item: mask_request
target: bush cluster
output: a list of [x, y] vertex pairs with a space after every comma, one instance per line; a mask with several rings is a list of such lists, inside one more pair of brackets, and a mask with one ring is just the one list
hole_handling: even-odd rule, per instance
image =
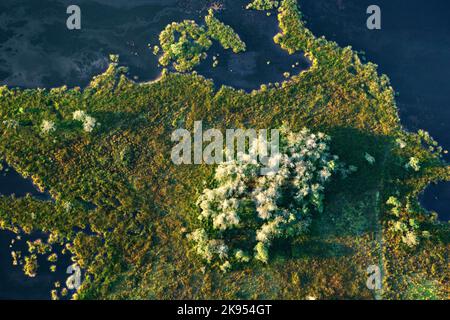
[[262, 10], [271, 10], [278, 7], [279, 3], [279, 1], [275, 0], [254, 0], [246, 6], [246, 9]]
[[[266, 175], [260, 175], [262, 164], [249, 155], [238, 155], [238, 160], [232, 160], [219, 165], [215, 172], [216, 187], [204, 190], [198, 201], [201, 212], [198, 217], [203, 227], [195, 231], [189, 237], [194, 242], [197, 253], [208, 263], [218, 263], [249, 262], [252, 249], [254, 258], [263, 262], [268, 262], [270, 245], [277, 239], [289, 239], [305, 233], [308, 229], [314, 212], [323, 211], [324, 189], [333, 173], [340, 172], [344, 177], [357, 168], [346, 169], [339, 161], [339, 157], [330, 154], [328, 144], [330, 137], [322, 133], [313, 134], [307, 128], [295, 133], [283, 127], [280, 152], [270, 156], [268, 160], [270, 168], [278, 162], [278, 170], [274, 170]], [[265, 141], [258, 140], [250, 146], [249, 154], [261, 154], [257, 151]]]
[[[210, 9], [208, 14], [205, 18], [205, 22], [206, 26], [199, 26], [195, 21], [187, 20], [178, 23], [174, 22], [170, 24], [161, 32], [159, 37], [160, 43], [163, 53], [158, 62], [163, 66], [168, 66], [172, 61], [174, 69], [180, 72], [186, 72], [191, 70], [207, 57], [206, 53], [212, 45], [212, 40], [217, 40], [224, 49], [231, 49], [236, 53], [242, 52], [246, 50], [246, 46], [237, 33], [229, 26], [219, 21], [214, 15], [214, 11]], [[155, 54], [159, 52], [159, 47], [154, 49]]]

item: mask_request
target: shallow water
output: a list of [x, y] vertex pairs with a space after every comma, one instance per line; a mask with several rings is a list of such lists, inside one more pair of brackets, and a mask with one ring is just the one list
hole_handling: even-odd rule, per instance
[[[100, 0], [78, 1], [82, 11], [82, 31], [68, 31], [65, 26], [66, 8], [62, 1], [46, 0], [2, 0], [0, 4], [0, 85], [28, 87], [85, 86], [93, 76], [103, 71], [107, 65], [109, 53], [120, 54], [122, 64], [130, 68], [130, 76], [145, 81], [155, 79], [160, 73], [157, 60], [149, 48], [158, 43], [158, 34], [169, 22], [192, 18], [200, 23], [206, 14], [205, 0]], [[447, 16], [450, 11], [450, 1], [429, 0], [425, 7], [422, 0], [399, 1], [383, 0], [376, 1], [382, 9], [382, 31], [371, 31], [366, 28], [366, 8], [373, 2], [366, 0], [302, 0], [301, 5], [310, 29], [318, 36], [322, 35], [343, 45], [351, 45], [357, 50], [365, 50], [368, 60], [378, 64], [381, 72], [388, 74], [395, 89], [400, 92], [398, 103], [403, 124], [410, 130], [426, 129], [446, 148], [450, 148], [450, 97], [447, 78], [450, 73], [450, 20]], [[276, 16], [266, 17], [264, 13], [243, 11], [246, 0], [224, 0], [226, 9], [220, 18], [235, 29], [248, 46], [248, 53], [237, 55], [213, 47], [208, 59], [197, 68], [200, 74], [213, 79], [217, 86], [224, 84], [247, 90], [258, 88], [261, 83], [282, 81], [284, 72], [297, 73], [309, 66], [301, 54], [290, 56], [273, 44], [272, 38], [277, 32]], [[52, 283], [66, 276], [62, 274], [53, 275], [44, 270], [34, 279], [25, 278], [20, 268], [12, 268], [9, 247], [12, 234], [0, 231], [0, 298], [48, 298]], [[428, 209], [438, 211], [442, 220], [447, 220], [450, 206], [449, 183], [428, 188], [424, 195], [423, 203]], [[28, 193], [41, 197], [30, 181], [11, 172], [5, 177], [0, 175], [0, 194], [23, 196]], [[219, 64], [217, 68], [212, 68], [212, 54], [218, 54]]]

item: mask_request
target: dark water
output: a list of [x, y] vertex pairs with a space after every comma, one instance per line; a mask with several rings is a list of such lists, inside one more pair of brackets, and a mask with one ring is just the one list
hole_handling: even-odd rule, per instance
[[29, 194], [38, 199], [43, 200], [50, 200], [51, 198], [50, 194], [40, 192], [33, 184], [31, 178], [25, 179], [13, 169], [9, 167], [2, 163], [3, 170], [0, 170], [0, 195], [9, 196], [13, 195], [17, 197], [23, 197]]
[[[273, 36], [278, 33], [278, 22], [274, 13], [269, 17], [264, 13], [252, 10], [243, 10], [239, 9], [249, 2], [245, 0], [243, 1], [235, 1], [235, 5], [237, 9], [229, 10], [225, 10], [217, 14], [218, 18], [225, 23], [231, 25], [240, 36], [242, 40], [246, 43], [247, 49], [245, 53], [235, 54], [229, 50], [222, 50], [218, 45], [214, 45], [208, 53], [208, 57], [196, 70], [205, 77], [213, 79], [216, 86], [227, 85], [248, 91], [260, 88], [261, 84], [280, 82], [287, 80], [283, 73], [297, 74], [301, 71], [309, 68], [310, 62], [301, 54], [290, 55], [273, 42]], [[217, 67], [212, 67], [213, 61], [213, 56], [216, 56], [219, 62]]]
[[443, 221], [450, 221], [450, 208], [448, 204], [450, 203], [450, 183], [437, 183], [429, 186], [421, 197], [421, 202], [428, 210], [436, 212], [439, 214], [439, 219]]
[[[191, 19], [201, 22], [211, 1], [203, 0], [25, 0], [1, 0], [0, 5], [0, 85], [28, 87], [85, 86], [93, 76], [103, 71], [107, 65], [109, 53], [120, 54], [122, 64], [130, 68], [130, 76], [144, 81], [156, 78], [160, 72], [156, 58], [149, 48], [158, 43], [158, 34], [169, 22]], [[409, 130], [426, 129], [446, 148], [450, 149], [450, 96], [448, 81], [450, 70], [450, 2], [443, 0], [379, 0], [375, 2], [382, 8], [382, 30], [372, 31], [366, 28], [366, 9], [374, 1], [360, 0], [300, 0], [301, 5], [310, 29], [318, 36], [322, 35], [343, 45], [351, 45], [357, 50], [365, 50], [368, 60], [377, 63], [381, 72], [388, 74], [396, 91], [400, 93], [398, 104], [403, 123]], [[273, 44], [272, 38], [277, 31], [276, 16], [266, 17], [264, 13], [244, 11], [243, 7], [249, 0], [221, 0], [226, 9], [219, 17], [235, 29], [247, 44], [248, 50], [245, 54], [237, 55], [213, 47], [209, 58], [198, 67], [199, 73], [213, 79], [217, 85], [225, 84], [248, 90], [259, 87], [261, 83], [282, 81], [284, 72], [298, 72], [309, 66], [302, 54], [290, 56]], [[8, 233], [0, 233], [0, 298], [48, 298], [52, 283], [62, 276], [43, 273], [31, 281], [23, 276], [19, 268], [12, 268], [8, 248], [12, 235]], [[437, 211], [442, 220], [448, 220], [449, 198], [449, 184], [441, 184], [436, 187], [432, 186], [425, 192], [423, 202], [428, 209]], [[27, 193], [40, 196], [29, 180], [23, 180], [15, 172], [0, 178], [0, 194], [23, 196]], [[69, 4], [78, 4], [82, 11], [82, 31], [70, 31], [65, 27], [66, 9]], [[216, 69], [212, 67], [212, 54], [218, 54], [219, 65]]]

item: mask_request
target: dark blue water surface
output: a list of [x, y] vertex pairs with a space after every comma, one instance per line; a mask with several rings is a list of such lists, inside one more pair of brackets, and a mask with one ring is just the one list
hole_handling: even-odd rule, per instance
[[[158, 34], [169, 22], [192, 18], [201, 24], [211, 1], [203, 0], [13, 0], [1, 0], [0, 5], [0, 85], [28, 87], [85, 86], [93, 76], [103, 71], [107, 65], [109, 53], [120, 54], [122, 64], [130, 68], [130, 76], [144, 81], [156, 78], [160, 72], [156, 58], [149, 48], [158, 43]], [[351, 45], [357, 50], [366, 52], [367, 59], [379, 65], [380, 71], [389, 75], [393, 86], [400, 94], [397, 100], [403, 125], [409, 130], [426, 129], [446, 148], [450, 149], [450, 95], [448, 78], [450, 71], [450, 1], [440, 0], [380, 0], [376, 1], [358, 0], [300, 0], [301, 6], [309, 27], [317, 36], [323, 35], [343, 46]], [[272, 38], [277, 31], [276, 15], [268, 17], [263, 12], [250, 12], [242, 9], [251, 0], [226, 0], [215, 2], [223, 3], [225, 10], [219, 15], [222, 20], [233, 27], [247, 44], [249, 51], [239, 56], [214, 47], [209, 58], [198, 67], [199, 73], [214, 80], [217, 86], [224, 84], [249, 91], [264, 83], [282, 81], [284, 72], [296, 73], [307, 68], [309, 63], [301, 54], [290, 56], [273, 44]], [[45, 271], [30, 281], [11, 265], [9, 245], [12, 234], [4, 232], [0, 234], [0, 298], [48, 298], [52, 283], [62, 277]], [[423, 197], [423, 203], [427, 208], [438, 212], [442, 220], [449, 220], [448, 209], [450, 205], [449, 184], [428, 187]], [[11, 172], [6, 176], [0, 176], [0, 194], [23, 196], [27, 193], [42, 197], [30, 182]], [[70, 31], [65, 27], [66, 9], [69, 4], [78, 4], [82, 11], [82, 31]], [[375, 3], [382, 8], [382, 29], [374, 31], [366, 29], [367, 7]], [[211, 68], [213, 54], [218, 55], [219, 63], [217, 68]]]
[[429, 210], [438, 213], [440, 220], [445, 221], [450, 221], [450, 209], [449, 205], [450, 201], [450, 183], [437, 183], [429, 186], [421, 197], [421, 203]]

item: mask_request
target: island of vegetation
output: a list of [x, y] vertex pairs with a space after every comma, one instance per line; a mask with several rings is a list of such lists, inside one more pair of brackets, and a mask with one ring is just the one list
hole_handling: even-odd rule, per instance
[[279, 1], [277, 0], [254, 0], [246, 6], [246, 9], [263, 10], [270, 10], [278, 7], [279, 3]]
[[[303, 52], [313, 62], [308, 70], [292, 76], [279, 87], [266, 86], [250, 93], [225, 86], [216, 91], [212, 81], [193, 73], [179, 73], [165, 70], [157, 82], [137, 83], [129, 79], [114, 55], [108, 69], [85, 88], [23, 89], [0, 87], [0, 157], [24, 177], [31, 177], [39, 188], [50, 193], [52, 200], [46, 201], [31, 197], [0, 196], [0, 227], [21, 235], [42, 232], [48, 236], [29, 243], [29, 254], [14, 254], [15, 259], [23, 260], [24, 271], [29, 277], [39, 274], [38, 256], [45, 256], [54, 264], [60, 253], [54, 250], [59, 247], [73, 256], [73, 260], [83, 271], [82, 285], [72, 297], [78, 299], [356, 299], [444, 299], [448, 297], [448, 257], [450, 226], [420, 206], [418, 195], [432, 182], [450, 180], [450, 168], [442, 159], [443, 149], [425, 132], [412, 133], [404, 130], [400, 124], [394, 91], [387, 76], [378, 74], [376, 64], [363, 62], [353, 49], [314, 36], [306, 27], [296, 0], [281, 0], [278, 9], [279, 32], [273, 40], [289, 53]], [[197, 165], [175, 165], [170, 160], [172, 132], [179, 128], [192, 129], [198, 119], [211, 128], [282, 128], [282, 166], [275, 178], [263, 178], [254, 173], [254, 163], [227, 163], [219, 166]], [[204, 27], [190, 21], [170, 24], [161, 34], [162, 65], [174, 62], [176, 71], [189, 71], [202, 60], [213, 39], [239, 53], [245, 48], [239, 37], [209, 12]], [[382, 289], [374, 292], [366, 286], [368, 266], [381, 268], [383, 279]], [[53, 299], [67, 295], [67, 290], [58, 284], [52, 294]]]
[[153, 53], [158, 54], [162, 48], [163, 53], [158, 62], [163, 66], [168, 66], [173, 60], [173, 65], [174, 69], [180, 72], [190, 71], [207, 57], [207, 52], [212, 45], [212, 40], [218, 41], [224, 49], [231, 49], [235, 53], [246, 51], [246, 45], [234, 31], [231, 27], [226, 25], [218, 20], [214, 15], [214, 10], [210, 8], [208, 14], [205, 18], [206, 27], [200, 26], [193, 21], [189, 20], [185, 20], [180, 23], [173, 23], [168, 25], [161, 33], [159, 37], [161, 47], [156, 46]]

